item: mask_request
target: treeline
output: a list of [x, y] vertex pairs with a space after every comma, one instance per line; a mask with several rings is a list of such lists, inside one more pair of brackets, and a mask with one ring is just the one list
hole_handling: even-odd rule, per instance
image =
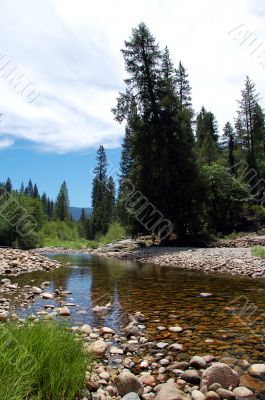
[[55, 202], [44, 193], [40, 195], [37, 185], [30, 180], [26, 186], [22, 183], [19, 190], [14, 189], [10, 177], [6, 182], [0, 183], [0, 245], [9, 246], [17, 246], [23, 248], [33, 248], [42, 244], [43, 237], [41, 233], [42, 229], [48, 222], [54, 221], [62, 221], [71, 223], [72, 219], [70, 212], [68, 191], [65, 180], [61, 186], [57, 198]]
[[[141, 23], [133, 32], [122, 51], [125, 64], [126, 75], [124, 92], [120, 93], [113, 111], [115, 118], [118, 122], [127, 122], [121, 160], [120, 186], [117, 203], [119, 218], [135, 232], [149, 231], [158, 232], [164, 229], [159, 221], [166, 219], [172, 222], [173, 232], [180, 241], [200, 235], [232, 232], [233, 230], [256, 229], [265, 221], [265, 215], [263, 205], [265, 192], [264, 187], [265, 167], [265, 136], [264, 115], [254, 83], [247, 76], [238, 103], [238, 109], [234, 124], [228, 121], [220, 134], [215, 115], [204, 107], [196, 114], [193, 109], [191, 97], [191, 87], [186, 69], [180, 61], [176, 68], [170, 57], [169, 48], [161, 49], [145, 24]], [[138, 193], [136, 200], [132, 193], [132, 185]]]

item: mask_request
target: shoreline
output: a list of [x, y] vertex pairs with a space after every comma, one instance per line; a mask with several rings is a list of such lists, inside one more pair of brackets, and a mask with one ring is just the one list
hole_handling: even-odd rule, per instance
[[265, 278], [265, 258], [255, 257], [251, 255], [251, 247], [240, 247], [234, 246], [198, 248], [192, 247], [160, 247], [156, 246], [144, 247], [140, 247], [134, 242], [130, 240], [125, 240], [115, 244], [100, 248], [90, 253], [95, 255], [135, 261], [141, 263], [149, 263], [161, 266], [174, 267], [180, 269], [192, 271], [201, 271], [206, 273], [213, 272], [223, 273], [235, 275], [247, 276], [253, 278]]

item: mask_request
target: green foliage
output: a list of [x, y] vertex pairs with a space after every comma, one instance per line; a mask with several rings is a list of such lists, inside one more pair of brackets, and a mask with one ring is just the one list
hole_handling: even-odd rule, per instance
[[219, 232], [227, 232], [231, 231], [236, 227], [241, 225], [244, 217], [243, 212], [243, 205], [247, 202], [249, 195], [247, 186], [239, 180], [231, 176], [226, 168], [216, 163], [211, 163], [213, 164], [203, 166], [203, 175], [205, 184], [206, 196], [206, 214], [205, 216], [207, 225], [207, 229], [213, 230]]
[[39, 232], [46, 219], [46, 217], [40, 200], [36, 198], [32, 198], [25, 195], [21, 195], [14, 192], [10, 193], [2, 192], [0, 199], [0, 245], [10, 246], [14, 245], [24, 249], [27, 248], [33, 248], [38, 246], [40, 242]]
[[72, 333], [68, 332], [64, 327], [55, 323], [42, 321], [32, 325], [30, 324], [20, 327], [16, 324], [0, 324], [0, 346], [1, 350], [0, 365], [0, 398], [7, 400], [67, 400], [74, 400], [81, 392], [84, 387], [86, 369], [93, 360], [84, 350], [81, 342], [77, 341]]
[[101, 234], [106, 234], [107, 231], [113, 217], [113, 212], [115, 201], [115, 187], [114, 182], [112, 178], [107, 176], [107, 159], [105, 151], [103, 146], [100, 146], [97, 152], [97, 164], [94, 170], [95, 176], [93, 180], [92, 189], [92, 204], [93, 210], [91, 218], [84, 223], [84, 229], [86, 238], [95, 238], [96, 235]]
[[54, 215], [55, 219], [56, 219], [60, 221], [66, 221], [70, 219], [69, 210], [69, 206], [70, 206], [69, 202], [69, 198], [67, 186], [65, 181], [64, 181], [60, 188], [60, 189], [55, 205]]
[[78, 230], [78, 224], [72, 221], [65, 222], [63, 221], [50, 221], [43, 226], [42, 231], [41, 231], [45, 239], [45, 240], [50, 239], [62, 241], [78, 241], [80, 238]]
[[256, 247], [252, 247], [251, 252], [252, 256], [256, 257], [265, 258], [265, 247], [259, 246], [254, 246]]
[[[160, 227], [158, 214], [171, 221], [180, 238], [196, 229], [199, 206], [200, 188], [200, 181], [193, 150], [194, 142], [192, 130], [191, 91], [187, 78], [187, 74], [184, 67], [180, 64], [176, 74], [168, 49], [161, 51], [155, 39], [145, 24], [141, 23], [138, 27], [133, 30], [129, 41], [125, 41], [125, 47], [122, 51], [124, 57], [125, 69], [129, 76], [124, 80], [126, 87], [124, 92], [120, 94], [116, 106], [113, 110], [115, 118], [119, 123], [126, 119], [126, 134], [123, 146], [121, 165], [121, 186], [118, 202], [119, 217], [124, 221], [132, 222], [134, 232], [145, 229], [158, 232]], [[135, 207], [133, 201], [125, 202], [132, 192], [132, 187], [142, 195]], [[141, 208], [141, 228], [135, 217]], [[127, 216], [123, 211], [122, 207], [127, 207]]]
[[97, 241], [101, 244], [106, 244], [114, 242], [120, 240], [124, 239], [126, 236], [126, 231], [124, 227], [118, 223], [112, 223], [109, 227], [108, 231], [107, 231], [106, 235], [102, 235], [98, 237]]

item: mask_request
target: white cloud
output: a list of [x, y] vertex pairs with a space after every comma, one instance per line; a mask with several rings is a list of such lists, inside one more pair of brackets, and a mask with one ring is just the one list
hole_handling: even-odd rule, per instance
[[1, 138], [0, 136], [0, 149], [3, 149], [11, 146], [14, 142], [14, 141], [8, 138]]
[[262, 41], [265, 37], [263, 21], [264, 9], [262, 1], [240, 0], [229, 1], [193, 0], [137, 0], [133, 2], [128, 0], [48, 0], [41, 2], [30, 0], [2, 0], [0, 17], [1, 31], [0, 53], [5, 53], [19, 69], [23, 73], [33, 82], [36, 89], [41, 94], [34, 103], [30, 104], [9, 85], [7, 79], [0, 78], [0, 111], [4, 113], [1, 130], [5, 135], [5, 139], [0, 139], [0, 146], [7, 142], [6, 136], [10, 135], [8, 146], [17, 138], [31, 141], [39, 148], [46, 151], [65, 152], [95, 147], [102, 143], [109, 147], [118, 147], [123, 133], [123, 128], [114, 121], [110, 109], [115, 103], [118, 91], [122, 89], [124, 74], [122, 57], [119, 50], [123, 47], [123, 42], [131, 34], [131, 28], [143, 21], [147, 24], [162, 46], [168, 45], [175, 64], [181, 59], [188, 70], [193, 93], [194, 108], [197, 112], [202, 105], [216, 114], [221, 128], [227, 120], [233, 121], [240, 92], [244, 79], [247, 74], [256, 82], [258, 91], [262, 92], [265, 72], [248, 50], [235, 41], [228, 32], [242, 23]]

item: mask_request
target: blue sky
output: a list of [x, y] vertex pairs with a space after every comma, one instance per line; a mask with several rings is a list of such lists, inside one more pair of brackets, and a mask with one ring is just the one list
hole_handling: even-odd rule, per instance
[[0, 24], [1, 28], [0, 65], [0, 181], [10, 176], [16, 187], [30, 178], [38, 183], [40, 190], [55, 198], [61, 182], [65, 179], [69, 187], [71, 206], [89, 206], [92, 176], [90, 172], [95, 163], [95, 153], [100, 143], [104, 145], [110, 160], [114, 166], [118, 165], [124, 127], [114, 122], [111, 108], [115, 106], [118, 93], [124, 89], [124, 63], [120, 50], [130, 35], [132, 28], [144, 21], [159, 42], [161, 48], [168, 46], [173, 62], [177, 65], [180, 59], [187, 70], [192, 90], [193, 107], [196, 114], [202, 106], [216, 115], [220, 134], [226, 121], [234, 122], [240, 92], [247, 74], [256, 83], [257, 89], [261, 94], [261, 106], [265, 106], [263, 95], [265, 70], [265, 28], [264, 24], [265, 8], [264, 0], [162, 0], [62, 0], [1, 0]]
[[[91, 182], [93, 178], [93, 171], [96, 161], [96, 151], [93, 149], [82, 152], [73, 152], [61, 154], [43, 152], [34, 150], [28, 143], [19, 142], [5, 150], [0, 151], [1, 168], [0, 177], [0, 181], [6, 180], [6, 177], [10, 177], [15, 188], [19, 188], [22, 181], [26, 184], [30, 178], [37, 183], [40, 192], [45, 192], [55, 200], [61, 183], [66, 180], [69, 191], [71, 206], [86, 207], [91, 206]], [[116, 180], [119, 164], [120, 148], [107, 150], [107, 155], [109, 163], [108, 171]]]

